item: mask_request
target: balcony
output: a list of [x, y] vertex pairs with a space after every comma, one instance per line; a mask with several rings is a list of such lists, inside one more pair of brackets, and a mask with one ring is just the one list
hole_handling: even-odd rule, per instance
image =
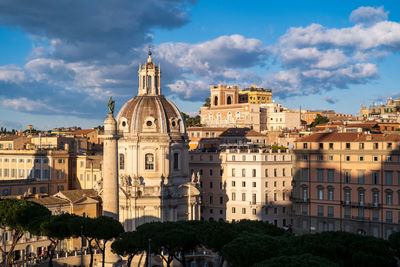
[[382, 206], [382, 205], [378, 203], [372, 203], [356, 202], [342, 201], [339, 203], [343, 206], [348, 206], [356, 208], [368, 208], [366, 209], [381, 208]]
[[370, 219], [365, 217], [354, 216], [350, 217], [354, 220], [361, 221], [370, 221]]

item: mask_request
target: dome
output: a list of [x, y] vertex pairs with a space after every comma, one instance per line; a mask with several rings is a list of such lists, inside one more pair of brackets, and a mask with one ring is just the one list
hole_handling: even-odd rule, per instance
[[173, 133], [181, 135], [186, 133], [183, 119], [179, 110], [174, 104], [162, 95], [138, 95], [127, 102], [121, 109], [116, 118], [118, 126], [118, 130], [124, 133], [138, 134], [141, 133], [158, 133], [173, 134]]

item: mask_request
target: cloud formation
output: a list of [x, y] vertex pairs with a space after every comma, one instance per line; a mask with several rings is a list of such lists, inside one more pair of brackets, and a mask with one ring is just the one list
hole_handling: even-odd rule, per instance
[[[34, 46], [24, 66], [0, 66], [0, 106], [19, 111], [44, 114], [66, 114], [90, 118], [101, 116], [104, 103], [111, 94], [117, 101], [117, 107], [137, 93], [137, 65], [144, 62], [146, 46], [152, 42], [151, 31], [155, 28], [177, 28], [188, 23], [190, 2], [183, 0], [150, 0], [141, 2], [126, 0], [110, 1], [61, 1], [51, 2], [39, 0], [32, 3], [28, 0], [6, 0], [0, 2], [0, 24], [12, 27], [18, 27], [31, 36]], [[320, 94], [335, 88], [347, 88], [353, 84], [365, 84], [380, 77], [377, 60], [400, 51], [400, 23], [387, 20], [388, 12], [382, 7], [360, 7], [352, 12], [349, 19], [356, 24], [348, 27], [331, 28], [318, 24], [313, 24], [303, 27], [292, 27], [271, 46], [265, 46], [261, 40], [240, 35], [226, 35], [210, 40], [193, 44], [168, 42], [154, 46], [153, 61], [161, 64], [163, 78], [162, 83], [164, 94], [173, 94], [183, 99], [200, 101], [209, 95], [209, 85], [221, 83], [237, 84], [241, 87], [253, 84], [272, 89], [275, 96], [282, 98], [300, 95]], [[334, 104], [336, 100], [332, 98], [324, 98], [327, 103]], [[270, 65], [275, 70], [268, 73]]]
[[386, 20], [388, 17], [388, 13], [390, 12], [384, 11], [383, 5], [377, 8], [366, 6], [362, 6], [354, 10], [350, 15], [350, 20], [356, 23], [363, 24], [370, 24], [375, 23], [382, 20]]

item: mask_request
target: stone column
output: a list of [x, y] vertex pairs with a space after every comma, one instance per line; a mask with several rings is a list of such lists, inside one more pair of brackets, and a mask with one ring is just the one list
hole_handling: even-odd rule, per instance
[[[119, 221], [119, 194], [118, 161], [118, 145], [117, 124], [112, 113], [109, 113], [104, 123], [104, 135], [100, 136], [103, 140], [103, 191], [102, 197], [103, 203], [103, 215], [111, 217]], [[106, 247], [106, 251], [105, 266], [117, 266], [116, 264], [120, 259], [118, 255], [111, 253], [111, 245], [112, 241], [109, 241]]]

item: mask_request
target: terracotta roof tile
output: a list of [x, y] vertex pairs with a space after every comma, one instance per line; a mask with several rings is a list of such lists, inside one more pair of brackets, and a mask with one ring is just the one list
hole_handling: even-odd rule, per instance
[[297, 140], [299, 142], [364, 142], [369, 141], [373, 142], [386, 141], [400, 141], [400, 133], [388, 134], [374, 134], [352, 133], [342, 133], [333, 132], [329, 133], [316, 133], [309, 136], [304, 137]]

